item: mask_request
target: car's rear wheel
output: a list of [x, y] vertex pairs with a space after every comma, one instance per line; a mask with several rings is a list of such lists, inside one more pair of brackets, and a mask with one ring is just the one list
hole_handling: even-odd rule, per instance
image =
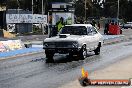
[[45, 52], [47, 60], [46, 58], [46, 62], [50, 63], [48, 62], [54, 62], [53, 55], [54, 57], [54, 53], [50, 51], [46, 50]]
[[95, 50], [94, 49], [95, 55], [99, 55], [100, 54], [100, 50], [101, 44], [100, 42], [98, 46]]
[[82, 60], [86, 58], [87, 58], [87, 52], [86, 45], [84, 45], [79, 52], [78, 56], [80, 60], [81, 58]]

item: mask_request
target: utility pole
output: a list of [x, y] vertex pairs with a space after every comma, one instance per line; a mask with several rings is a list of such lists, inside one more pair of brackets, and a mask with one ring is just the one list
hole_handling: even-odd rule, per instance
[[[120, 13], [119, 9], [120, 11], [119, 7], [120, 9], [119, 3], [120, 5], [119, 0], [118, 1], [118, 5], [117, 16], [117, 22], [119, 19], [119, 11]], [[119, 22], [118, 23], [119, 25]]]
[[86, 4], [86, 0], [85, 1], [85, 22], [87, 19], [86, 14], [87, 16], [86, 11], [87, 10], [86, 6], [87, 8]]
[[34, 8], [33, 10], [33, 4], [34, 4], [33, 0], [32, 1], [32, 14], [33, 16], [33, 12]]
[[[33, 6], [34, 3], [33, 0], [32, 0], [32, 17], [34, 13], [33, 12], [34, 11]], [[33, 21], [32, 23], [32, 33], [33, 31]]]
[[119, 7], [120, 9], [119, 4], [119, 0], [118, 1], [118, 9], [117, 14], [117, 18], [119, 18]]
[[[21, 1], [17, 0], [18, 7], [17, 10], [18, 18], [20, 14], [19, 10], [20, 8], [20, 2]], [[17, 33], [19, 31], [20, 34], [20, 30], [19, 23], [17, 23]], [[17, 20], [20, 21], [20, 18]]]
[[[42, 0], [42, 15], [44, 15], [44, 1]], [[44, 23], [42, 23], [42, 32], [44, 36]]]
[[42, 16], [44, 13], [44, 1], [42, 0]]

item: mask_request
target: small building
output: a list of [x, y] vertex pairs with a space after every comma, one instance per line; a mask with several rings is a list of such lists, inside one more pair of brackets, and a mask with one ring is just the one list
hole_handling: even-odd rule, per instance
[[52, 2], [52, 9], [59, 8], [72, 8], [73, 6], [73, 4], [69, 3], [58, 2], [54, 2], [53, 4]]
[[[15, 25], [15, 29], [14, 32], [22, 34], [20, 33], [27, 33], [32, 32], [32, 23], [16, 23], [14, 24], [9, 24], [11, 25]], [[26, 11], [21, 9], [17, 10], [19, 9], [8, 9], [6, 13], [7, 14], [32, 14], [32, 11]], [[7, 25], [8, 27], [8, 24]], [[9, 29], [8, 30], [9, 32]]]
[[68, 1], [68, 3], [64, 2], [52, 2], [51, 5], [52, 3], [52, 7], [49, 11], [51, 16], [52, 16], [51, 20], [53, 20], [49, 22], [53, 22], [50, 24], [55, 25], [56, 25], [56, 24], [62, 16], [62, 18], [63, 18], [65, 23], [67, 24], [65, 25], [73, 24], [74, 22], [74, 13], [75, 9], [74, 8], [73, 3], [69, 3]]

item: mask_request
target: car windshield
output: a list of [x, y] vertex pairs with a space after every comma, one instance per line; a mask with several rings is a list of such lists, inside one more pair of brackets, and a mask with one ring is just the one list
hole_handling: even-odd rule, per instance
[[64, 34], [77, 35], [87, 35], [87, 28], [84, 26], [65, 26], [65, 28], [64, 26], [60, 32], [60, 34]]

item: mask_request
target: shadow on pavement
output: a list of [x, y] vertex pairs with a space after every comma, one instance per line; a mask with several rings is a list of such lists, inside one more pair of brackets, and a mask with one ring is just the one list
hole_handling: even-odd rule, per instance
[[[55, 55], [54, 57], [54, 61], [52, 62], [48, 62], [44, 61], [47, 63], [65, 63], [75, 61], [77, 61], [82, 60], [76, 56], [70, 57], [68, 56], [70, 55]], [[90, 57], [96, 55], [93, 53], [88, 53], [87, 56], [86, 60], [89, 56]], [[83, 60], [85, 60], [84, 58]], [[46, 59], [46, 58], [45, 57], [45, 59]]]

